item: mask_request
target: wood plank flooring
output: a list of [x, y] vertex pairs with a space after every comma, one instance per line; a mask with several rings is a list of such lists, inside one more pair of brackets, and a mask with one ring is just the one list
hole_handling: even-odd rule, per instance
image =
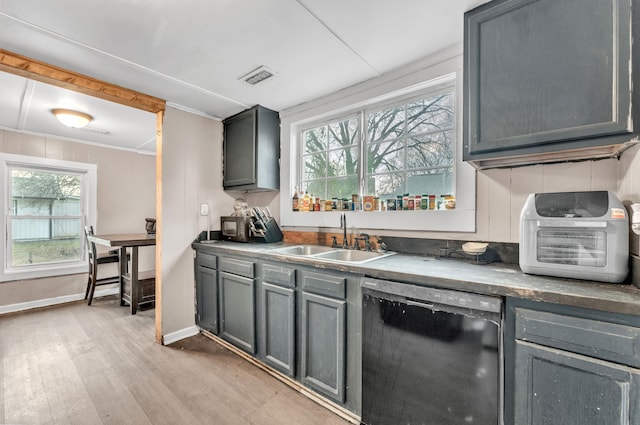
[[140, 311], [132, 317], [127, 307], [121, 307], [114, 297], [97, 298], [91, 307], [81, 302], [0, 317], [0, 424], [115, 424], [155, 424], [278, 425], [282, 424], [341, 425], [349, 423], [310, 400], [215, 342], [201, 335], [195, 336], [165, 347], [154, 343], [154, 310]]

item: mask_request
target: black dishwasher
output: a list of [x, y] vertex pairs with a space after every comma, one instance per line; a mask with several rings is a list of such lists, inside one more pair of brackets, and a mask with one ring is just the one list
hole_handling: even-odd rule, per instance
[[363, 304], [363, 339], [362, 343], [363, 359], [362, 423], [368, 425], [428, 424], [441, 425], [455, 424], [496, 425], [502, 423], [502, 370], [501, 337], [502, 303], [500, 298], [408, 284], [366, 278], [362, 280]]

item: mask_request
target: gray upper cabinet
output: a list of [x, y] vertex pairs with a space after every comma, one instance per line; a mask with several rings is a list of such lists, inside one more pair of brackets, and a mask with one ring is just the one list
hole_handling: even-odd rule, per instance
[[225, 190], [262, 191], [279, 189], [280, 124], [278, 113], [258, 105], [224, 120], [223, 160], [223, 186]]
[[633, 35], [638, 33], [638, 0], [593, 0], [586, 3], [582, 0], [506, 0], [487, 3], [465, 14], [464, 89], [464, 160], [470, 161], [479, 168], [613, 156], [637, 139], [640, 123], [638, 111], [638, 86], [632, 84], [633, 70], [639, 69], [638, 46], [632, 42]]

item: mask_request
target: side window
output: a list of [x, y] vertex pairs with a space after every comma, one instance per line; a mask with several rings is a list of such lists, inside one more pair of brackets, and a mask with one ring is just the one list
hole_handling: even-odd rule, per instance
[[3, 189], [3, 195], [0, 202], [3, 213], [2, 234], [2, 267], [0, 271], [0, 280], [15, 280], [86, 272], [86, 263], [84, 229], [85, 224], [95, 224], [96, 210], [97, 171], [96, 165], [0, 153], [0, 185]]
[[10, 269], [57, 263], [80, 261], [83, 259], [83, 248], [84, 244], [83, 233], [84, 219], [82, 206], [84, 203], [83, 174], [62, 170], [55, 170], [32, 168], [16, 165], [9, 165], [9, 198], [13, 207], [7, 215], [7, 239], [6, 243], [7, 261], [6, 268]]

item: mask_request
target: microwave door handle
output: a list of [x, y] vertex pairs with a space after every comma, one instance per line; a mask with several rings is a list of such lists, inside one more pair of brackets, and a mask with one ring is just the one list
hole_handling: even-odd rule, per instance
[[607, 221], [587, 221], [565, 220], [537, 220], [537, 226], [541, 228], [547, 227], [548, 228], [607, 228]]

